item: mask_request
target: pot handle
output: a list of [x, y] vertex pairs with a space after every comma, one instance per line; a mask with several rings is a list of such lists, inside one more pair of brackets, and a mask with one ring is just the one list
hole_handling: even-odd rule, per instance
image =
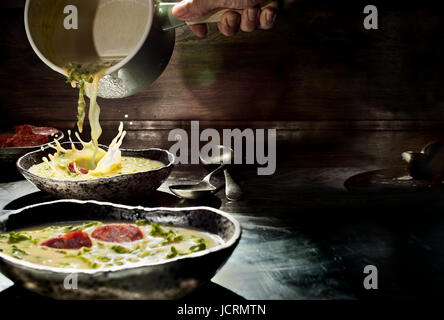
[[0, 210], [0, 216], [10, 213], [12, 210]]
[[[157, 8], [159, 15], [161, 26], [164, 31], [172, 29], [186, 25], [192, 25], [206, 23], [216, 23], [220, 21], [223, 15], [228, 11], [233, 11], [237, 12], [241, 14], [243, 10], [239, 9], [216, 9], [212, 11], [203, 17], [199, 19], [190, 21], [184, 21], [176, 19], [173, 15], [172, 12], [173, 7], [179, 3], [164, 3], [160, 2], [162, 3], [158, 3]], [[264, 2], [260, 9], [264, 9], [268, 7], [278, 9], [278, 1], [269, 0], [269, 1]]]

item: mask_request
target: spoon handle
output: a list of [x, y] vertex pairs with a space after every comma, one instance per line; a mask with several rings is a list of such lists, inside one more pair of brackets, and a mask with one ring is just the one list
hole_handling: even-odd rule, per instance
[[227, 165], [223, 164], [221, 165], [217, 168], [202, 179], [202, 181], [204, 181], [208, 183], [210, 183], [210, 181], [212, 177], [212, 176], [216, 174], [226, 166]]
[[241, 199], [242, 197], [242, 191], [239, 186], [232, 178], [227, 169], [225, 169], [224, 172], [226, 183], [225, 181], [225, 186], [226, 196], [228, 200], [233, 201], [237, 201]]

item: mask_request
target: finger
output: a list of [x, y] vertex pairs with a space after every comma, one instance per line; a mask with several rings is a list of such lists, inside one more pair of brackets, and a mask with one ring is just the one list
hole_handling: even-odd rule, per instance
[[242, 9], [252, 7], [264, 1], [262, 0], [184, 0], [175, 6], [172, 11], [173, 15], [178, 19], [183, 20], [190, 20], [200, 18], [214, 9], [221, 8]]
[[259, 24], [260, 10], [259, 8], [247, 8], [249, 9], [244, 9], [242, 13], [242, 17], [240, 27], [242, 31], [247, 32], [251, 32], [255, 30]]
[[195, 25], [191, 25], [190, 27], [194, 34], [201, 38], [205, 37], [207, 34], [207, 28], [206, 24], [197, 24]]
[[260, 28], [266, 30], [270, 29], [273, 27], [275, 20], [277, 16], [276, 11], [272, 8], [266, 8], [264, 9], [263, 9], [260, 15]]
[[237, 33], [238, 32], [241, 21], [241, 16], [237, 13], [232, 11], [228, 11], [222, 16], [221, 20], [218, 24], [219, 31], [223, 34], [227, 36], [231, 36]]
[[180, 2], [180, 3], [173, 7], [172, 12], [175, 18], [182, 20], [190, 20], [199, 18], [204, 15], [210, 10], [207, 1], [191, 0], [185, 0]]

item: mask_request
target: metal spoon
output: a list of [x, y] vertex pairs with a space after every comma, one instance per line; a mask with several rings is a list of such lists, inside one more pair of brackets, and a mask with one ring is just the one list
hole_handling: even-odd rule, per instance
[[232, 178], [227, 169], [224, 170], [225, 180], [225, 186], [226, 198], [231, 201], [237, 201], [241, 199], [242, 197], [242, 191], [239, 186]]
[[[218, 145], [218, 154], [214, 154], [209, 157], [204, 157], [200, 156], [200, 160], [201, 160], [203, 164], [207, 165], [224, 163], [225, 164], [230, 163], [234, 156], [233, 153], [234, 153], [232, 149], [222, 145]], [[225, 182], [225, 188], [226, 198], [231, 201], [239, 201], [242, 197], [242, 191], [238, 184], [233, 180], [227, 169], [224, 170]]]
[[217, 192], [219, 188], [216, 187], [212, 184], [210, 182], [211, 177], [222, 169], [227, 165], [223, 164], [203, 178], [202, 181], [196, 184], [174, 185], [170, 186], [169, 188], [172, 193], [181, 198], [196, 200], [213, 193]]

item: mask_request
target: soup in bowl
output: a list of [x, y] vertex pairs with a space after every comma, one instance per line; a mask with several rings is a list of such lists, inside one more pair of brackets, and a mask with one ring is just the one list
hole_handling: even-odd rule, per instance
[[[142, 199], [154, 191], [167, 179], [174, 165], [174, 156], [166, 150], [154, 148], [138, 150], [122, 149], [122, 160], [130, 162], [130, 166], [124, 167], [113, 176], [103, 175], [91, 177], [89, 171], [82, 173], [85, 168], [73, 164], [70, 169], [70, 161], [66, 162], [65, 177], [60, 177], [63, 173], [51, 177], [44, 167], [45, 163], [42, 158], [47, 158], [54, 153], [53, 147], [42, 150], [33, 151], [21, 157], [17, 162], [17, 168], [26, 179], [35, 185], [41, 190], [46, 192], [57, 198], [84, 199], [114, 201], [121, 200]], [[70, 148], [71, 143], [67, 142], [60, 145], [66, 149]], [[73, 143], [77, 148], [81, 143]], [[106, 150], [106, 146], [100, 146], [102, 150]], [[133, 167], [140, 168], [137, 170]]]
[[[3, 237], [0, 254], [0, 271], [13, 280], [16, 284], [43, 295], [60, 299], [172, 299], [184, 296], [210, 280], [230, 256], [240, 240], [241, 230], [239, 222], [230, 215], [220, 210], [207, 207], [169, 208], [154, 208], [134, 207], [94, 201], [66, 200], [60, 200], [33, 205], [14, 211], [0, 213], [0, 233]], [[67, 277], [76, 276], [78, 286], [77, 290], [71, 290], [65, 286]], [[85, 235], [73, 237], [72, 232], [84, 233], [90, 238], [88, 242]], [[116, 228], [121, 225], [119, 232], [110, 232], [109, 228]], [[71, 243], [67, 239], [77, 239]], [[56, 256], [55, 260], [47, 257]]]

